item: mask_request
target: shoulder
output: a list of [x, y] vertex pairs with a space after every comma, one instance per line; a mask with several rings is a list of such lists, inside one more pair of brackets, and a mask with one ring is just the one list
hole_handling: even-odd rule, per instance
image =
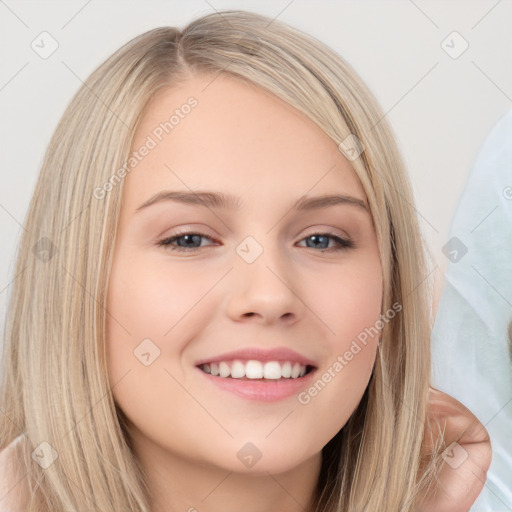
[[0, 512], [24, 512], [24, 510], [22, 502], [25, 476], [19, 474], [18, 461], [21, 456], [21, 452], [24, 436], [20, 435], [15, 439], [4, 449], [0, 451]]

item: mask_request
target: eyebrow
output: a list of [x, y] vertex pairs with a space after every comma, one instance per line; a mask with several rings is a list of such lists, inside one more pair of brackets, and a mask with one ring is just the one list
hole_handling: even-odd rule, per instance
[[[242, 205], [239, 198], [234, 195], [210, 191], [196, 191], [192, 192], [182, 191], [161, 191], [151, 197], [143, 203], [137, 208], [137, 212], [155, 204], [165, 201], [172, 201], [190, 205], [203, 206], [209, 208], [221, 208], [235, 210], [240, 209]], [[340, 194], [330, 194], [313, 197], [302, 196], [292, 205], [291, 209], [298, 211], [307, 211], [320, 209], [340, 204], [353, 206], [366, 212], [369, 212], [366, 202], [361, 199], [351, 196]]]

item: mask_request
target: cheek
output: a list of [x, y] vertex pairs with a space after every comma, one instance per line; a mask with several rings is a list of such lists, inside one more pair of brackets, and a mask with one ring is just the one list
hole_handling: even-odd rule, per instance
[[[176, 267], [171, 271], [164, 266], [148, 262], [148, 258], [139, 257], [133, 252], [124, 247], [113, 261], [108, 290], [107, 305], [108, 312], [106, 333], [107, 359], [110, 382], [114, 384], [123, 379], [123, 384], [114, 388], [114, 395], [122, 402], [121, 389], [126, 390], [128, 407], [137, 402], [129, 396], [157, 386], [163, 389], [169, 386], [169, 376], [163, 368], [172, 368], [172, 374], [183, 380], [182, 353], [195, 329], [194, 315], [203, 307], [205, 297], [217, 278], [196, 269], [183, 270]], [[139, 398], [149, 404], [147, 395]], [[160, 408], [155, 403], [155, 411]]]
[[[114, 260], [109, 283], [107, 303], [108, 310], [106, 336], [107, 360], [108, 373], [114, 398], [128, 419], [139, 428], [151, 430], [151, 425], [166, 424], [166, 436], [175, 429], [174, 434], [179, 437], [179, 429], [170, 413], [185, 405], [190, 406], [188, 398], [181, 388], [165, 370], [169, 370], [181, 383], [184, 379], [180, 363], [181, 354], [187, 342], [187, 333], [182, 332], [187, 327], [188, 314], [207, 291], [207, 283], [199, 276], [177, 271], [164, 277], [164, 270], [132, 255], [127, 258], [125, 250], [123, 255]], [[170, 365], [168, 361], [175, 361], [175, 365]], [[203, 418], [197, 418], [198, 423]]]
[[376, 256], [368, 261], [360, 261], [350, 266], [342, 267], [337, 271], [330, 273], [329, 278], [325, 280], [326, 286], [322, 288], [317, 286], [311, 289], [316, 290], [313, 298], [315, 306], [315, 310], [328, 328], [330, 343], [335, 350], [343, 350], [349, 347], [351, 341], [367, 330], [374, 326], [379, 319], [381, 313], [382, 291], [382, 279], [380, 263]]
[[131, 258], [114, 262], [109, 286], [108, 301], [108, 340], [129, 340], [134, 344], [146, 338], [169, 339], [175, 326], [179, 324], [198, 303], [211, 285], [210, 281], [198, 272], [186, 272], [176, 269], [170, 274], [165, 272], [165, 268], [155, 268], [155, 264], [149, 264], [141, 259]]
[[[116, 383], [128, 370], [139, 377], [142, 371], [143, 366], [136, 356], [139, 347], [146, 347], [142, 353], [150, 352], [153, 358], [158, 354], [163, 336], [176, 322], [174, 313], [179, 306], [179, 300], [164, 280], [158, 279], [155, 270], [133, 256], [127, 258], [125, 249], [122, 255], [117, 255], [113, 262], [108, 289], [107, 307], [108, 311], [107, 320], [106, 339], [108, 355], [108, 365], [111, 382]], [[170, 306], [170, 301], [176, 303]]]
[[323, 427], [327, 437], [335, 434], [348, 419], [360, 401], [370, 378], [375, 360], [378, 340], [380, 332], [377, 327], [381, 318], [382, 280], [380, 263], [376, 255], [372, 259], [348, 265], [331, 274], [327, 287], [320, 291], [319, 287], [314, 298], [315, 311], [327, 327], [328, 356], [318, 370], [317, 381], [298, 398], [301, 404], [315, 409], [319, 415], [328, 409], [332, 412]]

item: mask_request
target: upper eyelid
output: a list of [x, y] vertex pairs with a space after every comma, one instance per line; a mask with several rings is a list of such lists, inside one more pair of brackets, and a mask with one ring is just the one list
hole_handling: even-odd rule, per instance
[[[200, 229], [185, 229], [166, 236], [162, 236], [158, 237], [158, 240], [165, 240], [180, 237], [189, 234], [193, 234], [202, 236], [206, 238], [215, 239], [220, 238], [215, 235], [208, 234]], [[333, 228], [319, 228], [313, 229], [312, 227], [313, 231], [303, 234], [301, 239], [310, 236], [317, 234], [333, 236], [337, 236], [343, 238], [349, 239], [352, 237], [346, 233], [340, 233], [333, 231]]]
[[[170, 245], [170, 242], [175, 240], [183, 236], [190, 235], [198, 235], [203, 238], [206, 238], [215, 243], [219, 242], [216, 236], [209, 235], [198, 230], [184, 230], [158, 239], [157, 245]], [[328, 229], [324, 228], [325, 229], [317, 229], [309, 233], [302, 235], [299, 241], [302, 241], [309, 237], [317, 235], [325, 236], [329, 238], [338, 238], [348, 244], [356, 245], [355, 244], [354, 240], [348, 235], [332, 232]], [[165, 242], [169, 242], [168, 244], [163, 243]]]

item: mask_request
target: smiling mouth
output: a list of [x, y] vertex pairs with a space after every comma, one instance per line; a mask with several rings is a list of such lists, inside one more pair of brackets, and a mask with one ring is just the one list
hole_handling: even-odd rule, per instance
[[225, 361], [205, 363], [197, 366], [202, 371], [215, 377], [226, 379], [252, 381], [275, 382], [299, 379], [314, 371], [315, 367], [311, 365], [304, 365], [297, 362], [287, 361], [268, 361], [264, 362], [256, 360], [234, 360], [232, 361]]

